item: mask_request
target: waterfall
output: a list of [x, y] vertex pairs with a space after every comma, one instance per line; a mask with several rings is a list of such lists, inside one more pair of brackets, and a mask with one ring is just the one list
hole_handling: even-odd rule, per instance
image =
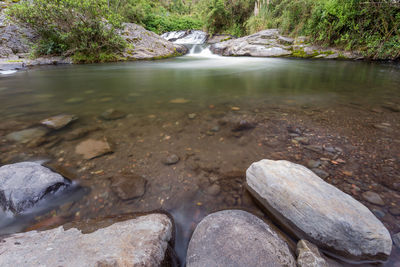
[[205, 32], [197, 30], [190, 30], [188, 31], [180, 31], [168, 32], [160, 35], [167, 40], [177, 44], [182, 44], [186, 46], [189, 50], [188, 56], [203, 57], [208, 57], [206, 58], [215, 57], [220, 57], [215, 55], [210, 51], [209, 46], [205, 44], [207, 40], [208, 36]]

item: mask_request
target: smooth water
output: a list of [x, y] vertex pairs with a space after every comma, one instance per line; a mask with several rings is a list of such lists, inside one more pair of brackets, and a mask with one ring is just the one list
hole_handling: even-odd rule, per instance
[[[11, 143], [3, 138], [0, 145], [2, 164], [41, 157], [50, 159], [73, 174], [75, 181], [90, 189], [83, 197], [66, 200], [60, 209], [54, 209], [51, 215], [62, 219], [55, 221], [60, 224], [73, 219], [89, 218], [133, 212], [143, 212], [161, 209], [172, 213], [177, 226], [176, 239], [176, 252], [183, 263], [187, 244], [196, 224], [210, 212], [227, 208], [245, 209], [269, 220], [252, 200], [244, 188], [244, 171], [252, 162], [265, 158], [290, 160], [305, 165], [309, 159], [324, 159], [329, 156], [316, 154], [294, 140], [287, 129], [292, 126], [299, 127], [312, 145], [333, 145], [341, 147], [345, 152], [339, 157], [346, 163], [330, 163], [323, 168], [331, 175], [326, 180], [363, 202], [371, 209], [377, 209], [385, 214], [381, 219], [393, 235], [400, 231], [399, 216], [390, 213], [389, 208], [400, 206], [399, 185], [399, 113], [387, 108], [400, 105], [400, 65], [362, 62], [238, 57], [226, 58], [213, 55], [207, 49], [196, 52], [194, 47], [193, 53], [186, 56], [164, 60], [92, 65], [69, 65], [36, 68], [28, 71], [0, 74], [0, 135], [35, 126], [42, 119], [62, 113], [76, 114], [79, 120], [66, 128], [51, 134], [58, 142], [51, 146], [30, 147]], [[123, 201], [111, 190], [111, 181], [123, 171], [143, 175], [148, 181], [145, 195], [138, 199]], [[105, 137], [113, 146], [114, 153], [88, 161], [83, 160], [75, 152], [75, 146], [87, 138], [99, 139]], [[362, 191], [371, 189], [380, 193], [386, 203], [384, 207], [376, 207], [362, 199], [359, 192], [352, 191], [355, 185]], [[100, 127], [79, 140], [67, 141], [62, 138], [71, 131], [84, 127]], [[100, 114], [111, 108], [125, 112], [127, 117], [114, 121], [104, 121], [99, 118]], [[257, 122], [257, 128], [250, 130], [232, 131], [236, 122], [244, 120]], [[168, 153], [176, 153], [181, 159], [176, 165], [168, 166], [161, 163]], [[47, 216], [34, 219], [30, 218], [13, 231], [19, 231]], [[396, 249], [388, 266], [393, 266], [399, 257]], [[220, 188], [216, 193], [208, 189], [215, 184]], [[373, 126], [384, 123], [380, 129]], [[337, 158], [327, 159], [336, 162]]]

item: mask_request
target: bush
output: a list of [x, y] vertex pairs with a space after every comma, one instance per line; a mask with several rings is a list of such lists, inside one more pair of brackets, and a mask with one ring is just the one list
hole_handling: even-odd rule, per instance
[[125, 41], [116, 33], [116, 28], [121, 27], [121, 17], [109, 9], [107, 0], [33, 0], [31, 1], [24, 1], [11, 7], [9, 12], [10, 16], [18, 22], [29, 25], [40, 37], [40, 41], [36, 49], [36, 55], [63, 55], [67, 56], [76, 55], [80, 62], [89, 62], [104, 61], [112, 58], [115, 59], [115, 55], [123, 49], [125, 45]]
[[259, 15], [260, 16], [250, 18], [246, 23], [246, 28], [249, 32], [253, 32], [266, 28], [280, 28], [284, 33], [295, 36], [298, 35], [307, 35], [311, 37], [314, 42], [324, 45], [333, 45], [347, 49], [356, 49], [361, 51], [367, 56], [376, 59], [396, 59], [400, 58], [400, 6], [394, 3], [390, 0], [384, 0], [367, 2], [362, 0], [271, 0], [269, 5], [264, 6]]

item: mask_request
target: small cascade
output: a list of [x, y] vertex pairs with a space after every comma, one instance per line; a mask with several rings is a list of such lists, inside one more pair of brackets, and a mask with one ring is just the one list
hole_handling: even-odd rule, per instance
[[177, 44], [204, 44], [208, 38], [207, 33], [204, 32], [199, 30], [192, 30], [188, 31], [180, 31], [168, 32], [161, 35], [161, 37], [162, 37], [167, 40], [173, 42]]

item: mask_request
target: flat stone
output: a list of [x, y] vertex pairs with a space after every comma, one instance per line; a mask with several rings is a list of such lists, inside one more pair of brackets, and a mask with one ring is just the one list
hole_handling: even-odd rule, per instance
[[362, 197], [369, 202], [376, 205], [383, 206], [385, 204], [381, 197], [376, 193], [371, 191], [367, 191], [367, 192], [362, 193]]
[[75, 151], [78, 154], [82, 155], [84, 159], [88, 159], [87, 160], [95, 158], [113, 152], [109, 144], [105, 139], [101, 140], [88, 139], [88, 140], [83, 141], [76, 146]]
[[313, 169], [311, 168], [316, 168], [320, 166], [321, 165], [321, 161], [319, 160], [309, 160], [306, 165], [308, 166], [306, 167]]
[[61, 114], [61, 115], [54, 116], [41, 121], [40, 123], [45, 126], [51, 129], [58, 130], [65, 127], [66, 126], [72, 122], [77, 120], [79, 118], [74, 115], [65, 114]]
[[179, 162], [180, 160], [179, 156], [178, 156], [175, 154], [170, 154], [165, 158], [162, 162], [166, 165], [173, 165]]
[[102, 113], [100, 117], [105, 120], [115, 120], [123, 118], [126, 116], [126, 113], [123, 112], [118, 110], [113, 109], [109, 109]]
[[34, 231], [16, 234], [4, 239], [0, 246], [0, 260], [1, 266], [17, 266], [21, 267], [40, 266], [161, 266], [166, 254], [167, 247], [172, 235], [172, 223], [168, 216], [161, 214], [152, 214], [134, 219], [115, 223], [110, 226], [103, 228], [91, 233], [84, 234], [79, 230], [75, 228], [64, 230], [62, 226], [51, 230], [39, 232]]
[[6, 138], [7, 140], [20, 143], [28, 143], [34, 140], [45, 136], [48, 132], [48, 130], [42, 127], [35, 127], [37, 128], [32, 128], [19, 131], [13, 132], [7, 135]]
[[111, 187], [113, 191], [114, 192], [123, 200], [127, 200], [137, 198], [142, 196], [145, 194], [146, 188], [147, 180], [142, 177], [138, 175], [122, 175], [117, 177], [113, 177]]
[[22, 212], [31, 207], [49, 193], [57, 191], [69, 183], [60, 175], [43, 166], [38, 163], [30, 162], [21, 162], [18, 163], [7, 165], [0, 167], [0, 204], [3, 210], [18, 213]]
[[247, 212], [239, 210], [225, 210], [211, 214], [206, 217], [199, 223], [194, 232], [189, 243], [186, 262], [186, 267], [225, 266], [244, 266], [248, 267], [269, 266], [297, 266], [286, 242], [281, 239], [269, 226], [260, 219], [253, 215]]
[[350, 260], [370, 260], [375, 261], [386, 260], [391, 253], [392, 243], [389, 232], [370, 210], [352, 197], [333, 186], [325, 182], [311, 171], [303, 166], [286, 161], [262, 160], [251, 165], [247, 171], [247, 186], [250, 193], [284, 225], [291, 229], [299, 239], [306, 239], [315, 244], [320, 248]]
[[324, 259], [321, 255], [318, 248], [313, 244], [309, 242], [306, 240], [300, 240], [297, 244], [297, 248], [296, 253], [298, 257], [297, 258], [297, 266], [300, 267], [328, 267], [328, 265]]

